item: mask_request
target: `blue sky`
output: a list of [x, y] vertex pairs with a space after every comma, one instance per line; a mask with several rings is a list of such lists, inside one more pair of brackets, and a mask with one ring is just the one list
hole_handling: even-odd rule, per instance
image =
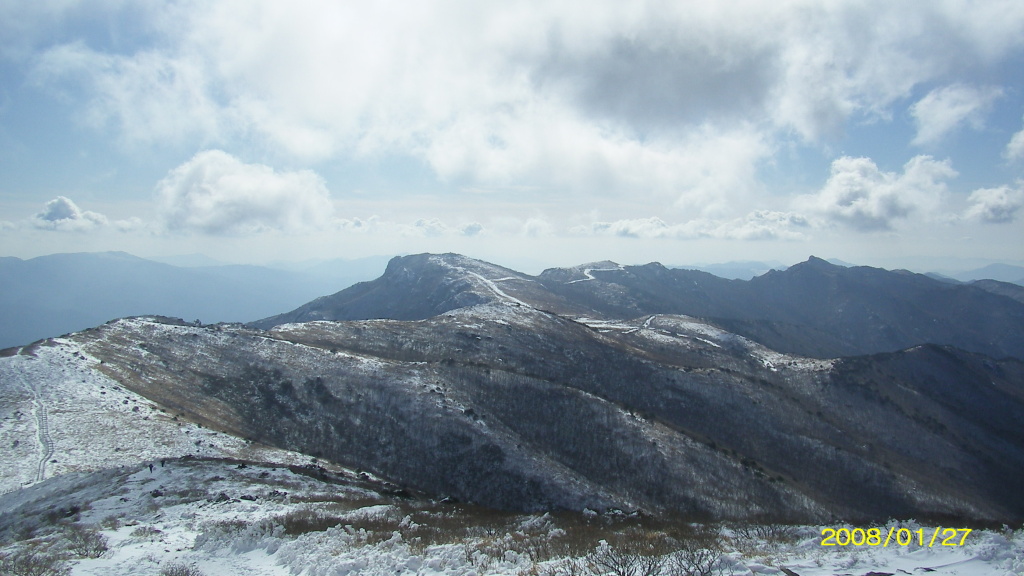
[[893, 3], [880, 1], [572, 2], [382, 2], [374, 4], [264, 1], [146, 2], [54, 0], [0, 3], [0, 255], [27, 257], [56, 252], [122, 250], [146, 257], [200, 252], [228, 262], [261, 262], [452, 250], [529, 270], [599, 259], [677, 264], [756, 259], [794, 263], [812, 254], [860, 263], [918, 270], [966, 268], [993, 260], [1024, 265], [1024, 5], [1018, 1]]

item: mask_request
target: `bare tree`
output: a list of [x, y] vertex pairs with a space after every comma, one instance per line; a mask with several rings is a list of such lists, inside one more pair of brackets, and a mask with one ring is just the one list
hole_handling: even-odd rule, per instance
[[683, 542], [680, 549], [668, 555], [666, 562], [666, 576], [710, 576], [720, 571], [722, 554], [721, 549], [714, 543], [703, 543], [698, 541], [688, 540]]
[[603, 540], [589, 557], [592, 572], [596, 574], [611, 574], [615, 576], [656, 576], [660, 573], [665, 557], [660, 553], [659, 546], [632, 539], [620, 541], [616, 547]]

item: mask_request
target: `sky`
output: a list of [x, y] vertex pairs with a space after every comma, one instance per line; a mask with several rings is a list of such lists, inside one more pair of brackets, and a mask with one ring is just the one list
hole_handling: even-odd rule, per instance
[[861, 264], [925, 271], [965, 269], [990, 262], [1024, 264], [1024, 4], [1018, 0], [893, 2], [889, 0], [551, 1], [280, 2], [265, 0], [152, 1], [0, 0], [0, 256], [32, 257], [51, 253], [120, 250], [148, 258], [198, 253], [226, 262], [256, 263], [428, 252], [458, 252], [529, 271], [607, 259], [626, 264], [659, 261], [667, 265], [762, 259], [791, 264], [815, 255]]

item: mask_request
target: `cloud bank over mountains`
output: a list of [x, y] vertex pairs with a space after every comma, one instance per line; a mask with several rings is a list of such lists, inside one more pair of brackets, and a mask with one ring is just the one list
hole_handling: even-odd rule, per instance
[[[123, 153], [173, 156], [161, 175], [134, 193], [152, 202], [147, 230], [212, 236], [321, 231], [479, 235], [514, 228], [536, 234], [692, 239], [814, 241], [823, 229], [888, 234], [919, 225], [1019, 226], [1019, 170], [1024, 164], [1019, 82], [1008, 73], [1024, 54], [1024, 5], [1018, 2], [949, 0], [910, 6], [880, 1], [686, 2], [507, 2], [496, 6], [456, 0], [362, 5], [306, 0], [284, 6], [269, 1], [157, 2], [129, 9], [121, 3], [42, 3], [4, 8], [2, 59], [23, 71], [22, 85], [60, 99], [79, 129], [110, 137]], [[980, 161], [951, 147], [964, 138], [989, 138], [1006, 175], [1003, 181], [958, 183]], [[38, 229], [87, 231], [109, 227], [90, 211], [63, 218], [37, 216]], [[410, 165], [440, 190], [430, 211], [389, 210], [418, 192]], [[495, 200], [464, 209], [476, 192]], [[889, 125], [888, 142], [870, 142]]]
[[31, 224], [37, 228], [44, 229], [66, 231], [84, 231], [108, 225], [108, 219], [101, 214], [89, 211], [83, 211], [71, 200], [63, 196], [59, 196], [45, 204], [42, 210], [32, 218]]
[[834, 161], [829, 179], [819, 193], [806, 199], [805, 206], [833, 222], [840, 223], [860, 231], [891, 230], [898, 221], [910, 217], [916, 213], [935, 214], [940, 210], [947, 192], [945, 181], [958, 176], [948, 161], [937, 161], [929, 156], [916, 156], [905, 165], [901, 174], [881, 171], [871, 159], [843, 157]]
[[1008, 223], [1014, 221], [1018, 213], [1024, 206], [1024, 183], [1018, 182], [1014, 189], [1008, 186], [986, 189], [979, 189], [971, 193], [969, 199], [971, 206], [967, 213], [968, 218], [977, 218], [983, 221], [993, 223]]
[[[278, 172], [265, 165], [247, 164], [221, 150], [203, 151], [171, 172], [155, 186], [159, 218], [147, 226], [154, 232], [244, 235], [270, 231], [298, 233], [331, 229], [353, 232], [388, 232], [409, 236], [478, 235], [487, 229], [477, 221], [451, 225], [437, 218], [420, 218], [411, 223], [387, 222], [375, 216], [368, 219], [336, 217], [331, 197], [323, 179], [312, 171]], [[921, 155], [908, 162], [901, 173], [883, 172], [868, 158], [842, 157], [833, 162], [831, 176], [819, 192], [793, 200], [794, 211], [757, 210], [733, 219], [695, 218], [683, 224], [669, 224], [657, 217], [602, 221], [571, 227], [565, 231], [572, 236], [601, 235], [607, 236], [680, 239], [711, 238], [742, 240], [804, 240], [812, 230], [840, 225], [858, 231], [892, 230], [899, 222], [916, 214], [955, 219], [957, 215], [942, 212], [944, 197], [948, 195], [946, 181], [958, 176], [949, 163]], [[85, 233], [110, 226], [107, 216], [82, 209], [63, 195], [48, 202], [27, 224], [42, 229]], [[1007, 187], [975, 190], [969, 197], [970, 205], [962, 217], [992, 223], [1011, 223], [1024, 203], [1024, 189]], [[520, 233], [528, 235], [554, 235], [553, 225], [539, 218], [521, 223]], [[118, 229], [130, 231], [144, 226], [140, 220], [113, 222]]]

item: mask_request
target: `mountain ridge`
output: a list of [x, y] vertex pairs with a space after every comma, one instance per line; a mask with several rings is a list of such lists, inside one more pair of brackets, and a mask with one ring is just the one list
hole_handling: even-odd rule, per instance
[[500, 267], [491, 271], [501, 277], [503, 295], [494, 292], [494, 287], [464, 272], [481, 263], [459, 255], [458, 264], [442, 265], [445, 258], [455, 261], [456, 255], [419, 255], [393, 258], [384, 274], [376, 280], [320, 298], [293, 311], [251, 323], [265, 329], [280, 323], [308, 320], [351, 320], [375, 318], [422, 319], [460, 307], [509, 298], [564, 315], [626, 318], [659, 313], [682, 314], [704, 318], [780, 351], [821, 358], [895, 351], [927, 343], [946, 344], [992, 356], [1024, 358], [1024, 304], [1011, 293], [978, 286], [943, 283], [924, 275], [866, 267], [841, 267], [814, 256], [783, 271], [772, 271], [748, 281], [724, 279], [702, 271], [667, 268], [657, 263], [624, 267], [610, 261], [567, 268], [548, 269], [533, 277]]
[[[962, 322], [986, 304], [1012, 320], [1021, 303], [971, 286], [946, 284], [918, 275], [867, 268], [841, 268], [817, 259], [748, 282], [656, 265], [626, 266], [604, 261], [529, 275], [455, 254], [394, 257], [381, 277], [313, 301], [293, 317], [272, 317], [267, 326], [196, 323], [152, 316], [121, 319], [81, 332], [6, 351], [0, 358], [0, 392], [10, 397], [0, 431], [0, 444], [54, 449], [54, 461], [84, 462], [68, 442], [16, 415], [48, 412], [47, 387], [76, 387], [100, 380], [117, 384], [82, 396], [89, 403], [111, 404], [109, 391], [123, 388], [146, 401], [147, 417], [201, 424], [235, 440], [298, 453], [376, 475], [426, 495], [510, 510], [621, 509], [700, 520], [867, 521], [898, 517], [1012, 521], [1024, 519], [1024, 435], [1024, 360], [999, 358], [937, 342], [832, 358], [796, 354], [771, 344], [845, 346], [863, 327], [854, 323], [847, 334], [813, 322], [817, 310], [834, 310], [828, 322], [845, 322], [873, 313], [867, 329], [907, 316], [908, 298], [937, 293], [963, 300], [946, 324]], [[3, 463], [26, 477], [43, 479], [49, 466], [25, 459]], [[171, 458], [190, 448], [179, 439], [160, 448]], [[933, 299], [909, 310], [931, 323]], [[331, 314], [373, 316], [359, 319], [332, 319]], [[23, 375], [30, 367], [37, 375], [25, 387]], [[71, 425], [62, 434], [82, 435]], [[686, 315], [685, 305], [703, 313]]]
[[[659, 316], [623, 322], [591, 320], [586, 324], [509, 302], [490, 302], [415, 321], [379, 320], [285, 324], [270, 332], [226, 327], [169, 326], [147, 320], [116, 323], [74, 338], [89, 355], [103, 359], [104, 370], [128, 388], [192, 414], [202, 400], [215, 419], [236, 435], [358, 467], [423, 492], [501, 508], [526, 509], [613, 507], [714, 518], [781, 517], [824, 520], [836, 513], [846, 518], [919, 515], [1009, 518], [1024, 514], [1018, 468], [1024, 465], [1024, 440], [1005, 424], [1024, 415], [1023, 365], [1017, 360], [996, 361], [947, 347], [930, 345], [888, 355], [821, 361], [780, 354], [690, 317]], [[923, 393], [936, 382], [915, 375], [940, 360], [949, 364], [930, 373], [963, 390], [961, 402]], [[962, 471], [954, 478], [936, 472], [948, 466]], [[206, 360], [197, 364], [194, 349], [203, 349]]]

